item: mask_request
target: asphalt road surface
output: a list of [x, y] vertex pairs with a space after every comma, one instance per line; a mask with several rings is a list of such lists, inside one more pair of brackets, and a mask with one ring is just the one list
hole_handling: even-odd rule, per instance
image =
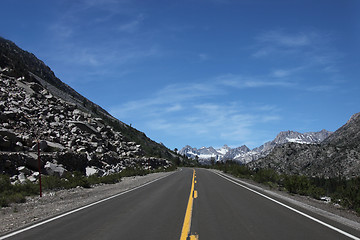
[[[4, 236], [0, 239], [49, 239], [53, 240], [78, 239], [160, 239], [167, 240], [184, 238], [184, 232], [189, 239], [219, 240], [224, 239], [304, 239], [308, 240], [315, 239], [360, 239], [360, 232], [339, 223], [330, 220], [289, 204], [283, 205], [276, 199], [270, 199], [244, 187], [238, 183], [204, 169], [191, 169], [184, 169], [169, 176], [118, 196], [56, 219], [51, 219], [46, 223], [21, 232], [17, 232], [12, 236]], [[189, 216], [189, 230], [185, 227], [186, 219], [185, 215]]]

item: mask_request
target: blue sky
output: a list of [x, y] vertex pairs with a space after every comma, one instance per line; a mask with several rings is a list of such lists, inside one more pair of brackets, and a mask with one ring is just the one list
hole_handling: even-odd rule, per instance
[[352, 114], [360, 111], [360, 14], [360, 1], [356, 0], [292, 0], [185, 0], [181, 1], [125, 0], [31, 0], [1, 0], [2, 7], [0, 35], [15, 42], [18, 46], [32, 53], [49, 65], [60, 79], [122, 121], [138, 129], [157, 142], [161, 142], [171, 149], [180, 148], [188, 144], [194, 147], [210, 146], [219, 147], [225, 144], [235, 147], [245, 144], [252, 149], [272, 139], [281, 131], [290, 130], [305, 132], [325, 129], [333, 131], [342, 126]]

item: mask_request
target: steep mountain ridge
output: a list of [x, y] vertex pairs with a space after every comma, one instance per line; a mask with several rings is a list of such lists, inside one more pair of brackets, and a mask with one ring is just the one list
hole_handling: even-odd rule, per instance
[[298, 174], [310, 176], [327, 177], [327, 178], [338, 177], [350, 178], [360, 176], [360, 113], [355, 113], [346, 124], [341, 127], [319, 144], [306, 145], [297, 143], [287, 143], [277, 147], [268, 155], [256, 161], [249, 163], [248, 166], [252, 168], [271, 168], [275, 170], [279, 173], [294, 174]]
[[160, 166], [168, 167], [172, 163], [168, 160], [175, 160], [178, 156], [164, 146], [151, 140], [143, 133], [121, 122], [113, 117], [103, 109], [82, 96], [66, 84], [62, 83], [46, 65], [32, 54], [22, 50], [10, 41], [0, 38], [0, 156], [0, 173], [15, 174], [14, 180], [24, 181], [26, 177], [36, 181], [35, 176], [37, 168], [36, 141], [40, 139], [40, 147], [42, 151], [42, 165], [44, 173], [61, 175], [67, 171], [77, 171], [88, 174], [97, 174], [102, 175], [120, 171], [128, 167], [137, 167], [156, 168]]
[[323, 143], [326, 144], [330, 144], [338, 146], [359, 148], [360, 138], [360, 113], [355, 113], [357, 114], [352, 115], [350, 119], [341, 127], [330, 136], [326, 139], [325, 139]]
[[333, 133], [326, 130], [322, 130], [318, 132], [301, 133], [293, 131], [285, 131], [281, 132], [276, 136], [274, 140], [267, 142], [260, 146], [251, 150], [245, 145], [235, 148], [229, 148], [226, 144], [221, 148], [216, 150], [212, 147], [207, 148], [203, 147], [199, 149], [193, 148], [188, 145], [179, 151], [179, 153], [188, 157], [193, 158], [198, 157], [200, 162], [207, 163], [213, 158], [215, 161], [234, 160], [240, 163], [245, 164], [256, 160], [267, 155], [277, 146], [287, 143], [291, 142], [303, 144], [314, 144], [319, 143], [325, 139]]
[[24, 77], [23, 81], [36, 83], [42, 86], [54, 96], [67, 102], [75, 104], [80, 110], [93, 115], [97, 117], [102, 118], [105, 123], [121, 133], [129, 140], [141, 145], [145, 155], [150, 156], [162, 157], [173, 160], [178, 157], [164, 146], [159, 144], [147, 137], [144, 133], [137, 130], [124, 123], [110, 115], [107, 111], [78, 93], [72, 88], [56, 77], [53, 71], [33, 54], [23, 50], [14, 43], [1, 37], [0, 38], [0, 67], [3, 69], [8, 69], [7, 74], [8, 76], [17, 78]]

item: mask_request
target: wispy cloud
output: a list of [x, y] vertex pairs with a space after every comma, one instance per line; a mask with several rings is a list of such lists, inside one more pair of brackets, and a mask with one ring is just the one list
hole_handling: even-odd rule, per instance
[[292, 75], [301, 72], [304, 68], [305, 70], [305, 66], [301, 66], [303, 67], [299, 67], [287, 69], [281, 68], [283, 69], [277, 69], [272, 71], [271, 76], [277, 78], [283, 78], [288, 77]]
[[325, 85], [314, 85], [316, 82], [308, 80], [316, 78], [321, 79], [332, 78], [334, 73], [339, 73], [337, 66], [338, 61], [342, 58], [341, 54], [332, 46], [332, 34], [314, 30], [293, 32], [282, 30], [272, 30], [264, 32], [255, 37], [256, 44], [252, 47], [255, 49], [252, 54], [252, 57], [257, 60], [266, 61], [269, 68], [269, 72], [267, 82], [259, 81], [259, 85], [263, 84], [283, 86], [289, 85], [297, 86], [309, 91], [323, 91], [321, 92], [331, 91], [337, 88], [336, 84], [330, 83], [325, 88]]
[[144, 33], [140, 36], [133, 34], [138, 30], [145, 19], [145, 15], [137, 10], [128, 0], [81, 0], [79, 1], [66, 1], [60, 4], [64, 10], [54, 21], [48, 23], [48, 27], [49, 35], [54, 39], [55, 44], [53, 49], [56, 53], [51, 54], [63, 62], [72, 65], [77, 65], [93, 67], [111, 67], [135, 63], [139, 62], [150, 57], [158, 56], [161, 54], [160, 48], [153, 43], [150, 43], [145, 40]]
[[208, 54], [204, 53], [200, 53], [199, 55], [198, 53], [198, 56], [200, 60], [201, 61], [205, 61], [210, 59], [210, 56]]
[[225, 92], [217, 88], [215, 85], [203, 83], [192, 83], [188, 84], [174, 84], [165, 86], [146, 98], [142, 99], [135, 100], [127, 102], [118, 106], [114, 106], [111, 110], [111, 113], [123, 118], [130, 116], [137, 112], [142, 112], [144, 116], [153, 116], [157, 115], [162, 112], [167, 113], [172, 112], [176, 112], [182, 110], [186, 110], [196, 102], [207, 98], [216, 96], [223, 95]]
[[279, 121], [281, 118], [277, 107], [267, 104], [256, 104], [251, 106], [238, 101], [217, 101], [224, 96], [230, 93], [226, 86], [214, 81], [210, 82], [202, 83], [174, 84], [166, 86], [150, 96], [146, 98], [128, 102], [110, 108], [110, 113], [119, 118], [124, 120], [128, 119], [133, 122], [145, 122], [146, 124], [140, 127], [147, 129], [148, 132], [160, 131], [174, 137], [188, 138], [192, 138], [221, 139], [225, 141], [236, 141], [241, 142], [253, 140], [252, 135], [255, 125], [259, 123], [266, 123]]
[[315, 37], [316, 37], [314, 33], [306, 33], [302, 32], [293, 34], [289, 34], [282, 32], [284, 31], [276, 30], [271, 30], [273, 31], [268, 31], [263, 33], [255, 39], [260, 42], [268, 43], [282, 46], [291, 47], [300, 47], [310, 45], [312, 44]]
[[139, 14], [134, 20], [131, 20], [131, 21], [120, 25], [118, 28], [119, 31], [132, 33], [138, 30], [138, 29], [140, 25], [144, 20], [145, 19], [143, 14]]
[[74, 32], [74, 28], [72, 27], [58, 22], [58, 23], [51, 24], [49, 27], [49, 30], [56, 34], [56, 37], [62, 39], [66, 39], [72, 36]]
[[295, 55], [299, 54], [298, 57], [315, 56], [316, 52], [318, 56], [323, 55], [330, 50], [325, 48], [329, 44], [331, 35], [327, 33], [323, 33], [318, 31], [312, 30], [310, 31], [292, 32], [281, 30], [270, 30], [262, 33], [255, 37], [256, 45], [256, 51], [251, 55], [254, 57], [258, 57], [279, 56], [277, 57]]
[[[252, 135], [255, 131], [254, 127], [260, 123], [277, 121], [282, 118], [278, 115], [270, 111], [256, 112], [247, 112], [250, 110], [238, 103], [229, 104], [223, 103], [201, 103], [197, 105], [187, 105], [187, 107], [176, 116], [171, 116], [164, 112], [160, 112], [160, 114], [155, 117], [148, 119], [146, 128], [148, 128], [150, 132], [159, 130], [163, 131], [172, 136], [176, 136], [187, 139], [202, 138], [207, 140], [212, 139], [222, 139], [224, 142], [233, 141], [243, 142], [252, 140]], [[141, 113], [147, 115], [145, 111]]]
[[234, 87], [239, 89], [252, 88], [278, 87], [290, 87], [294, 85], [294, 83], [289, 81], [280, 81], [267, 76], [246, 76], [230, 74], [225, 74], [227, 75], [223, 75], [216, 78], [218, 82], [219, 83], [225, 86]]
[[314, 86], [311, 86], [305, 89], [308, 91], [313, 92], [330, 92], [336, 89], [337, 88], [333, 85], [318, 85]]

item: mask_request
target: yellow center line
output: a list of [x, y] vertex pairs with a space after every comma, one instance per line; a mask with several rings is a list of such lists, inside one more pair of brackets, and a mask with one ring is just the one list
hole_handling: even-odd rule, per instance
[[[188, 202], [185, 216], [181, 234], [180, 240], [186, 240], [189, 235], [190, 231], [192, 214], [193, 204], [193, 199], [197, 197], [197, 191], [194, 192], [195, 176], [195, 169], [193, 169], [193, 173], [191, 189], [189, 198]], [[191, 234], [190, 239], [198, 239], [198, 236], [192, 235]]]

